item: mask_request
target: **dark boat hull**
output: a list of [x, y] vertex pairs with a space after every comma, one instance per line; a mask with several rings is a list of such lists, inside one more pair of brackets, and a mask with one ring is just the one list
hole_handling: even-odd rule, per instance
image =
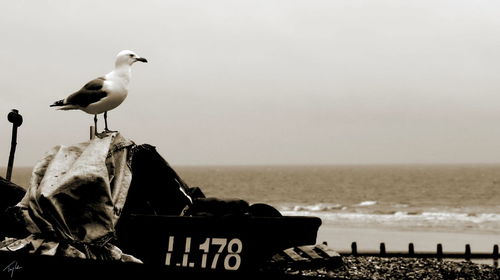
[[259, 277], [265, 265], [276, 254], [285, 249], [296, 246], [315, 244], [318, 230], [322, 220], [315, 217], [264, 217], [239, 216], [217, 217], [191, 217], [132, 215], [122, 220], [118, 232], [118, 245], [125, 253], [130, 254], [142, 260], [144, 264], [114, 262], [47, 256], [26, 255], [21, 252], [0, 252], [0, 279], [24, 279], [32, 277], [66, 278], [75, 276], [84, 278], [95, 277], [118, 277], [123, 276], [142, 279], [163, 279], [190, 276], [195, 278], [199, 275], [212, 276], [216, 279], [235, 279]]

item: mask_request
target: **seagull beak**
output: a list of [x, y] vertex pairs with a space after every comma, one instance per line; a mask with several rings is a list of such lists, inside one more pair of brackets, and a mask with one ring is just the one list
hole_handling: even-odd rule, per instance
[[147, 63], [148, 62], [146, 58], [140, 57], [139, 57], [135, 59], [137, 60], [135, 61], [141, 61], [139, 62]]

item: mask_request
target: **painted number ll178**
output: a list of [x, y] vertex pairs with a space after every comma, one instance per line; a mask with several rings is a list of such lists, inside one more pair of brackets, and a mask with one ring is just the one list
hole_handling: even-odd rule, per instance
[[[182, 261], [175, 264], [176, 266], [183, 267], [195, 267], [197, 263], [199, 263], [199, 267], [203, 269], [207, 268], [216, 269], [221, 263], [220, 259], [223, 259], [222, 263], [225, 270], [238, 270], [241, 264], [241, 258], [240, 254], [243, 248], [243, 245], [240, 239], [236, 238], [229, 240], [226, 238], [206, 238], [203, 243], [199, 244], [198, 248], [201, 253], [201, 259], [194, 262], [194, 256], [198, 256], [200, 254], [193, 255], [194, 252], [191, 249], [191, 245], [192, 241], [191, 237], [185, 237], [184, 250], [182, 257]], [[169, 266], [172, 265], [172, 257], [174, 249], [174, 236], [169, 236], [169, 240], [168, 245], [165, 262], [165, 265]], [[210, 259], [208, 255], [212, 256]]]

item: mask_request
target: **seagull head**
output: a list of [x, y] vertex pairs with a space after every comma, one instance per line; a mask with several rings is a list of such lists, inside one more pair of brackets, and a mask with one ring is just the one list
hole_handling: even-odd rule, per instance
[[129, 66], [138, 61], [145, 63], [148, 63], [147, 59], [139, 56], [134, 52], [129, 50], [124, 50], [120, 52], [119, 52], [116, 58], [115, 66], [117, 67], [125, 65], [129, 65]]

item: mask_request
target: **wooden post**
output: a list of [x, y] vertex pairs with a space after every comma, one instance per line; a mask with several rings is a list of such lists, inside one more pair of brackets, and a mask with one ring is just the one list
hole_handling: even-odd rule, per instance
[[437, 256], [438, 258], [442, 258], [443, 252], [443, 248], [442, 244], [438, 243], [440, 244], [437, 244]]
[[413, 243], [409, 243], [408, 253], [411, 257], [412, 256], [415, 254], [414, 248], [414, 244]]
[[498, 267], [499, 251], [499, 247], [496, 243], [493, 248], [493, 261], [494, 267]]
[[381, 243], [380, 244], [380, 255], [382, 256], [386, 254], [386, 250], [385, 243], [383, 242]]
[[465, 260], [470, 261], [471, 259], [471, 249], [470, 244], [466, 244], [465, 249]]
[[23, 119], [21, 115], [18, 113], [19, 111], [15, 109], [12, 109], [10, 113], [9, 113], [7, 117], [9, 122], [13, 123], [12, 134], [10, 151], [7, 169], [6, 178], [9, 181], [11, 181], [12, 172], [15, 154], [15, 152], [17, 144], [17, 128], [23, 123]]
[[352, 251], [352, 255], [356, 256], [357, 254], [357, 244], [356, 242], [352, 242], [351, 247]]

